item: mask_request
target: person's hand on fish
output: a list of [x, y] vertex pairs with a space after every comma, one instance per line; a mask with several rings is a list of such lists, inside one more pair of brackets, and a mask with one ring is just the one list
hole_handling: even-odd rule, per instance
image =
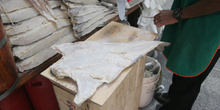
[[154, 23], [157, 27], [161, 27], [165, 25], [173, 24], [178, 22], [178, 21], [173, 15], [173, 10], [160, 10], [160, 12], [154, 16]]

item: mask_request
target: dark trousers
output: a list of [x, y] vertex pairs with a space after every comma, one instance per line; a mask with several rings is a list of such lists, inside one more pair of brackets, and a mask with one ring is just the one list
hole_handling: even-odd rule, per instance
[[220, 50], [218, 50], [211, 62], [207, 69], [202, 73], [198, 76], [190, 78], [182, 77], [181, 77], [177, 75], [173, 74], [172, 83], [170, 86], [168, 93], [169, 98], [170, 96], [170, 101], [166, 104], [161, 107], [160, 110], [191, 110], [192, 107], [200, 91], [200, 88], [202, 83], [206, 78], [207, 77], [214, 66], [216, 62], [217, 62], [220, 55]]

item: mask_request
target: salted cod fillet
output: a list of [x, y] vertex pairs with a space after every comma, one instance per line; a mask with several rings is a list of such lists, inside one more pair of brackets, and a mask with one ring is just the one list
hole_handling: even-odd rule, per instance
[[78, 4], [67, 1], [65, 1], [63, 0], [65, 5], [70, 8], [82, 7], [83, 6], [92, 8], [90, 7], [94, 7], [94, 4], [85, 5], [83, 4]]
[[93, 13], [88, 14], [83, 16], [77, 16], [73, 18], [74, 22], [78, 24], [85, 22], [97, 16], [103, 12], [109, 11], [109, 9], [105, 8], [107, 9], [101, 10], [99, 10]]
[[106, 16], [114, 12], [115, 11], [108, 11], [104, 12], [103, 10], [103, 12], [93, 18], [86, 22], [79, 24], [75, 24], [75, 26], [73, 26], [73, 29], [77, 31], [77, 32], [81, 32], [92, 25], [93, 24], [100, 21], [100, 19], [102, 19]]
[[72, 31], [71, 26], [67, 26], [69, 27], [64, 27], [54, 32], [50, 35], [45, 38], [38, 41], [29, 45], [21, 46], [17, 46], [12, 48], [13, 52], [12, 50], [14, 56], [18, 57], [20, 59], [24, 59], [33, 55], [48, 47], [52, 44], [53, 44], [59, 40], [59, 38], [60, 38], [67, 35], [68, 34]]
[[[10, 18], [12, 22], [17, 22], [28, 19], [32, 17], [36, 16], [40, 13], [33, 7], [29, 7], [29, 8], [22, 9], [15, 12], [9, 13], [8, 14], [8, 15]], [[10, 23], [10, 21], [6, 15], [7, 14], [2, 14], [2, 19], [3, 23]]]
[[92, 13], [99, 10], [103, 10], [107, 8], [103, 6], [99, 6], [95, 5], [92, 7], [86, 7], [86, 5], [84, 6], [74, 8], [70, 8], [68, 11], [68, 14], [72, 16], [70, 17], [78, 16], [82, 16], [86, 15], [90, 13]]
[[61, 79], [67, 77], [72, 79], [77, 82], [78, 91], [74, 99], [75, 104], [80, 105], [94, 94], [94, 93], [99, 86], [104, 83], [109, 83], [113, 81], [123, 70], [131, 65], [136, 62], [139, 58], [144, 56], [146, 53], [155, 48], [160, 44], [164, 44], [159, 41], [135, 41], [127, 43], [111, 43], [95, 41], [85, 41], [83, 42], [70, 43], [52, 46], [52, 48], [58, 50], [56, 51], [62, 54], [62, 58], [52, 65], [50, 67], [51, 72], [58, 78]]
[[54, 13], [48, 1], [49, 0], [28, 0], [39, 12], [42, 16], [46, 17], [49, 21], [54, 21], [55, 23], [56, 16], [55, 18]]
[[80, 39], [80, 37], [85, 35], [93, 31], [93, 30], [101, 25], [105, 24], [107, 21], [111, 19], [117, 15], [116, 13], [112, 13], [114, 14], [105, 15], [107, 16], [103, 17], [103, 19], [101, 19], [97, 22], [94, 23], [87, 28], [85, 29], [81, 32], [75, 32], [76, 35], [75, 36], [79, 37]]
[[4, 1], [0, 1], [4, 7], [5, 9], [5, 11], [1, 8], [0, 7], [0, 12], [2, 13], [6, 12], [4, 11], [8, 12], [11, 12], [16, 10], [25, 8], [32, 7], [32, 5], [30, 4], [31, 3], [26, 0], [2, 0]]
[[[1, 2], [5, 9], [5, 11], [1, 8], [0, 7], [0, 12], [3, 13], [6, 11], [6, 12], [10, 12], [15, 11], [21, 9], [27, 8], [29, 7], [33, 7], [33, 5], [27, 0], [4, 0]], [[60, 1], [49, 1], [49, 3], [51, 6], [52, 7], [56, 7], [63, 4], [62, 3], [61, 1]]]
[[[38, 66], [56, 54], [57, 52], [49, 47], [36, 54], [22, 61], [16, 63], [16, 65], [18, 69], [21, 72], [25, 72], [23, 71], [28, 70]], [[76, 41], [76, 39], [73, 34], [72, 31], [71, 33], [58, 40], [55, 44], [52, 45], [56, 45], [64, 43], [69, 43], [75, 41]]]
[[20, 34], [12, 36], [9, 37], [9, 40], [12, 45], [25, 45], [29, 44], [46, 37], [47, 36], [53, 32], [60, 28], [71, 25], [70, 19], [60, 19], [56, 20], [56, 25], [57, 24], [60, 24], [60, 27], [58, 28], [55, 24], [55, 23], [51, 22], [49, 22], [45, 24], [39, 26], [27, 32]]
[[97, 2], [98, 4], [98, 0], [62, 0], [65, 2], [71, 2], [77, 4], [81, 4], [88, 5], [93, 4], [94, 6]]
[[[24, 8], [16, 10], [13, 11], [8, 13], [8, 16], [5, 14], [1, 14], [3, 23], [10, 23], [10, 19], [9, 21], [8, 17], [9, 16], [12, 22], [18, 22], [29, 19], [36, 16], [40, 14], [34, 7], [26, 7], [28, 8]], [[50, 6], [52, 7], [50, 8], [55, 8], [61, 5], [62, 4], [55, 4]]]
[[[23, 33], [31, 30], [40, 25], [45, 24], [49, 21], [44, 17], [40, 15], [38, 16], [37, 16], [22, 22], [22, 23], [17, 24], [13, 27], [12, 25], [4, 25], [4, 26], [6, 29], [6, 34], [9, 36]], [[63, 12], [59, 9], [54, 9], [55, 15], [58, 19], [67, 19], [68, 17], [68, 15]], [[58, 26], [60, 25], [58, 24], [57, 24]]]

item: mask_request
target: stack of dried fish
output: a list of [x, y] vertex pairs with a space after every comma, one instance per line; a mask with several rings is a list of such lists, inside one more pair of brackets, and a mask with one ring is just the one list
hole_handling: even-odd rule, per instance
[[68, 15], [63, 12], [60, 8], [63, 3], [62, 1], [52, 0], [1, 0], [1, 7], [0, 11], [2, 14], [2, 18], [7, 35], [11, 44], [13, 54], [16, 58], [16, 64], [20, 72], [31, 69], [41, 64], [48, 59], [55, 55], [56, 53], [55, 51], [50, 49], [50, 46], [54, 44], [58, 44], [75, 41], [76, 39], [73, 33], [70, 19]]
[[106, 22], [112, 18], [117, 15], [115, 9], [110, 9], [104, 6], [95, 4], [94, 0], [63, 0], [63, 1], [66, 5], [69, 8], [63, 8], [64, 11], [71, 17], [71, 21], [73, 25], [74, 34], [79, 38], [89, 33], [99, 26], [103, 26]]

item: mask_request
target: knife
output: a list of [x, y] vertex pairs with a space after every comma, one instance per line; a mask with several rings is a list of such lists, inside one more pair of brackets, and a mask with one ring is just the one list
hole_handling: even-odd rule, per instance
[[125, 16], [125, 0], [117, 0], [117, 7], [120, 20], [123, 21]]

